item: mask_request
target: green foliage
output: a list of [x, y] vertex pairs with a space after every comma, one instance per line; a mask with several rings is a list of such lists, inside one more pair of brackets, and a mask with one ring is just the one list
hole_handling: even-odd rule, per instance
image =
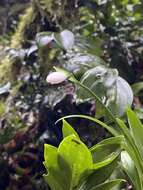
[[75, 136], [79, 138], [78, 134], [76, 132], [72, 127], [67, 121], [63, 119], [63, 129], [62, 127], [63, 136], [64, 138], [70, 135], [70, 134], [74, 134]]
[[[20, 66], [20, 73], [17, 69], [17, 64], [13, 68], [13, 62], [7, 57], [1, 61], [0, 68], [0, 82], [4, 84], [15, 77], [22, 82], [16, 91], [15, 94], [22, 85], [23, 82], [18, 75], [26, 68], [32, 79], [32, 74], [35, 67], [40, 68], [37, 75], [41, 76], [45, 72], [49, 72], [55, 64], [66, 69], [75, 76], [75, 80], [69, 79], [76, 84], [78, 90], [77, 93], [79, 101], [95, 98], [96, 102], [96, 116], [103, 117], [113, 124], [114, 128], [94, 118], [82, 115], [81, 118], [86, 118], [96, 122], [114, 135], [113, 139], [108, 139], [100, 143], [88, 150], [86, 146], [81, 141], [78, 135], [66, 121], [64, 121], [63, 132], [64, 139], [58, 149], [48, 145], [46, 155], [47, 163], [49, 174], [46, 178], [51, 187], [55, 189], [66, 189], [74, 186], [80, 189], [110, 189], [115, 185], [121, 182], [120, 180], [112, 181], [107, 180], [115, 168], [120, 150], [120, 143], [126, 151], [121, 153], [122, 165], [127, 174], [131, 180], [135, 189], [142, 190], [143, 151], [142, 148], [142, 124], [136, 119], [134, 114], [128, 112], [129, 124], [132, 126], [128, 129], [124, 122], [119, 119], [115, 120], [114, 114], [122, 116], [125, 111], [126, 105], [131, 105], [132, 101], [132, 93], [128, 84], [116, 73], [114, 68], [118, 69], [121, 76], [132, 83], [141, 81], [142, 73], [142, 36], [143, 32], [142, 28], [143, 4], [141, 0], [115, 0], [111, 1], [93, 0], [61, 0], [57, 1], [51, 0], [33, 0], [31, 5], [27, 9], [25, 14], [21, 17], [20, 22], [15, 34], [12, 38], [11, 47], [18, 48], [23, 48], [27, 52], [32, 51], [32, 56], [26, 53], [24, 61]], [[78, 172], [72, 171], [69, 165], [76, 160], [76, 156], [73, 152], [81, 154], [75, 146], [77, 145], [71, 141], [74, 140], [79, 143], [83, 149], [92, 154], [92, 160], [95, 165], [94, 171], [86, 172], [82, 175], [84, 168], [78, 169]], [[49, 85], [46, 89], [42, 83], [42, 88], [47, 92], [48, 100], [47, 104], [53, 107], [58, 102], [65, 96], [65, 90], [63, 87], [53, 88]], [[28, 80], [23, 83], [28, 89], [21, 93], [23, 98], [22, 102], [27, 98], [30, 104], [29, 109], [35, 109], [37, 114], [42, 108], [33, 103], [36, 99], [33, 92], [41, 92], [40, 88], [31, 87], [30, 80]], [[12, 126], [4, 127], [0, 132], [0, 143], [4, 144], [10, 141], [14, 136], [16, 132], [15, 126], [19, 126], [21, 122], [16, 119], [11, 121]], [[37, 32], [45, 30], [52, 31], [52, 35], [48, 33], [43, 37], [52, 36], [51, 40], [43, 46], [38, 46], [34, 40]], [[135, 95], [142, 91], [142, 83], [132, 84], [133, 90]], [[94, 71], [101, 66], [105, 72], [100, 76]], [[5, 109], [5, 105], [0, 102], [0, 116]], [[136, 113], [142, 117], [142, 109], [136, 109]], [[60, 148], [64, 145], [69, 148], [66, 152]], [[24, 111], [19, 111], [20, 118], [25, 115]], [[36, 83], [36, 86], [40, 86], [39, 77]], [[66, 153], [73, 154], [72, 160]], [[76, 35], [74, 36], [69, 30], [71, 29]], [[114, 124], [120, 128], [117, 131]], [[53, 32], [61, 30], [53, 35]], [[118, 135], [123, 134], [125, 138]], [[28, 98], [32, 93], [32, 98]], [[64, 177], [66, 172], [67, 178]], [[86, 39], [82, 38], [86, 35]], [[32, 50], [36, 45], [36, 49]], [[17, 63], [21, 63], [19, 59]], [[80, 84], [76, 79], [80, 80]]]
[[26, 32], [31, 23], [33, 22], [35, 18], [35, 14], [33, 10], [33, 6], [32, 8], [31, 6], [27, 8], [25, 14], [21, 16], [21, 19], [18, 27], [14, 35], [12, 36], [11, 45], [12, 48], [21, 48], [22, 44], [25, 43], [27, 37], [25, 36], [27, 35]]
[[[121, 160], [122, 166], [129, 177], [133, 185], [136, 190], [142, 190], [143, 186], [143, 180], [142, 182], [143, 176], [143, 148], [142, 150], [143, 144], [142, 136], [143, 134], [143, 126], [141, 122], [138, 118], [136, 114], [129, 108], [127, 108], [127, 116], [128, 120], [129, 128], [127, 126], [120, 118], [114, 119], [115, 117], [110, 113], [108, 109], [106, 109], [107, 113], [111, 116], [118, 128], [112, 129], [110, 128], [113, 128], [96, 119], [88, 116], [80, 115], [67, 116], [66, 118], [74, 117], [78, 117], [88, 119], [98, 123], [99, 124], [108, 130], [112, 134], [117, 138], [119, 134], [123, 135], [125, 137], [121, 139], [119, 137], [119, 141], [116, 141], [116, 146], [112, 147], [112, 151], [114, 152], [114, 147], [117, 151], [118, 144], [120, 144], [124, 150], [126, 150], [121, 153]], [[109, 154], [108, 147], [110, 148], [110, 140], [109, 140], [107, 139], [99, 144], [99, 152], [98, 149], [98, 144], [96, 147], [98, 153], [97, 154], [97, 155], [102, 155], [98, 157], [101, 162], [103, 156], [105, 156], [104, 153], [106, 154], [106, 149]], [[88, 88], [87, 88], [83, 85], [81, 85], [89, 94], [97, 100], [98, 100], [100, 104], [101, 102], [95, 94]], [[105, 104], [102, 104], [102, 107], [105, 108]], [[80, 86], [80, 81], [79, 83], [75, 82]], [[113, 143], [114, 141], [111, 140]], [[128, 164], [128, 165], [125, 164], [129, 163]], [[92, 153], [92, 148], [91, 151]]]
[[[101, 107], [109, 117], [118, 127], [118, 129], [113, 129], [100, 121], [94, 118], [87, 116], [80, 115], [70, 116], [66, 118], [73, 117], [77, 117], [89, 119], [98, 123], [104, 127], [117, 137], [120, 134], [124, 136], [124, 138], [120, 139], [118, 143], [112, 147], [111, 151], [114, 152], [114, 147], [116, 151], [121, 145], [125, 152], [122, 152], [121, 157], [122, 166], [126, 172], [130, 179], [135, 189], [141, 190], [143, 185], [142, 178], [143, 165], [142, 154], [142, 144], [143, 146], [141, 135], [142, 137], [142, 125], [135, 114], [129, 109], [128, 109], [127, 113], [129, 121], [130, 129], [127, 127], [121, 119], [115, 119], [115, 116], [113, 114], [117, 105], [122, 111], [117, 114], [123, 115], [126, 106], [132, 104], [133, 99], [133, 95], [130, 86], [121, 78], [121, 82], [118, 78], [118, 73], [113, 70], [108, 68], [104, 66], [97, 66], [97, 67], [89, 69], [81, 78], [80, 82], [73, 76], [75, 75], [60, 69], [56, 68], [57, 71], [65, 73], [68, 79], [74, 83], [79, 86], [78, 95], [81, 96], [81, 99], [94, 98]], [[112, 153], [107, 149], [110, 148], [110, 139], [108, 145], [108, 139], [105, 144], [96, 145], [96, 157], [97, 161], [102, 162], [102, 157], [103, 159], [108, 152], [109, 156]], [[116, 96], [115, 98], [110, 98], [118, 102], [112, 105], [114, 107], [108, 107], [109, 103], [106, 105], [103, 101], [103, 99], [107, 94]], [[111, 90], [114, 90], [112, 84], [115, 84], [116, 89], [115, 90], [116, 94], [109, 92], [111, 84], [112, 87]], [[118, 93], [122, 90], [120, 89], [124, 89], [125, 95]], [[128, 161], [128, 167], [125, 166]], [[106, 164], [108, 159], [106, 156]], [[93, 160], [96, 164], [96, 160]], [[119, 80], [121, 83], [118, 84]], [[91, 148], [91, 153], [93, 154]], [[103, 186], [98, 186], [101, 188]], [[105, 98], [109, 98], [108, 96]], [[124, 100], [121, 98], [125, 98]], [[100, 163], [99, 166], [100, 168]]]
[[[118, 150], [120, 151], [120, 146], [121, 146], [123, 150], [121, 153], [121, 166], [128, 176], [135, 190], [142, 190], [143, 186], [143, 153], [142, 149], [143, 145], [142, 137], [143, 133], [143, 126], [141, 122], [133, 111], [129, 108], [128, 107], [127, 112], [127, 113], [129, 128], [128, 127], [122, 120], [118, 118], [116, 119], [116, 123], [118, 127], [117, 129], [111, 130], [112, 127], [109, 126], [97, 119], [88, 116], [80, 115], [76, 115], [64, 117], [65, 118], [77, 117], [91, 120], [99, 124], [103, 127], [104, 127], [111, 133], [115, 136], [115, 137], [104, 140], [99, 143], [94, 147], [93, 146], [90, 150], [93, 155], [95, 154], [91, 151], [94, 150], [96, 151], [96, 157], [97, 161], [102, 161], [102, 157], [108, 159], [108, 156], [115, 155], [115, 149], [117, 154]], [[93, 161], [96, 162], [96, 160]], [[121, 135], [123, 136], [118, 136]]]
[[140, 179], [139, 174], [136, 167], [135, 166], [134, 162], [133, 161], [129, 155], [126, 151], [122, 151], [121, 153], [121, 157], [122, 167], [123, 169], [126, 173], [136, 189], [138, 190], [142, 188], [141, 182]]
[[[125, 111], [126, 106], [131, 106], [133, 99], [133, 95], [132, 90], [127, 82], [121, 77], [120, 78], [116, 69], [109, 68], [101, 59], [97, 59], [97, 57], [93, 55], [89, 54], [87, 50], [84, 50], [84, 55], [82, 52], [83, 48], [79, 47], [76, 51], [77, 45], [75, 41], [76, 36], [72, 32], [65, 30], [60, 33], [52, 34], [48, 36], [44, 35], [40, 35], [41, 40], [38, 41], [43, 41], [44, 46], [50, 44], [52, 40], [62, 49], [63, 49], [67, 52], [66, 56], [68, 61], [64, 64], [59, 65], [65, 69], [74, 74], [74, 76], [80, 80], [80, 84], [77, 89], [77, 98], [80, 100], [87, 100], [93, 98], [93, 94], [88, 91], [87, 92], [87, 88], [95, 94], [100, 100], [104, 105], [110, 109], [112, 113], [119, 116], [123, 116]], [[103, 108], [100, 102], [96, 100], [97, 113], [95, 114], [99, 117], [105, 115]], [[86, 87], [86, 90], [82, 87]], [[76, 84], [75, 80], [74, 81]]]
[[117, 166], [118, 156], [121, 150], [120, 141], [122, 141], [122, 137], [113, 137], [100, 143], [89, 149], [87, 147], [79, 138], [77, 134], [68, 123], [63, 120], [63, 131], [64, 139], [60, 144], [58, 148], [45, 144], [44, 155], [44, 160], [45, 158], [44, 164], [47, 170], [48, 174], [43, 176], [50, 186], [52, 190], [74, 190], [85, 190], [96, 189], [96, 190], [105, 188], [110, 189], [124, 181], [125, 180], [115, 180], [107, 181], [116, 167]]
[[[117, 121], [121, 130], [121, 133], [124, 134], [126, 140], [124, 146], [124, 147], [127, 152], [128, 153], [123, 153], [121, 157], [122, 158], [123, 166], [125, 170], [129, 176], [136, 190], [141, 190], [143, 187], [143, 148], [142, 150], [143, 143], [142, 138], [143, 130], [143, 126], [141, 122], [137, 117], [135, 113], [130, 109], [128, 107], [127, 112], [129, 128], [124, 124], [124, 122], [119, 119], [117, 119]], [[128, 163], [128, 168], [126, 165], [127, 161]]]

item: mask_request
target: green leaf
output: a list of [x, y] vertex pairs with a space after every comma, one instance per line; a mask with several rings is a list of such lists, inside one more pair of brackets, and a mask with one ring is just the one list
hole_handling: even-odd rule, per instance
[[64, 184], [64, 180], [61, 180], [60, 176], [59, 175], [61, 174], [56, 171], [57, 170], [51, 169], [49, 174], [45, 175], [44, 174], [44, 178], [45, 180], [52, 190], [61, 190], [65, 189]]
[[128, 122], [131, 130], [131, 134], [141, 154], [143, 160], [143, 126], [141, 122], [133, 111], [129, 108], [127, 110]]
[[133, 184], [134, 188], [138, 190], [142, 190], [142, 183], [140, 179], [139, 174], [134, 162], [133, 161], [129, 155], [126, 151], [123, 151], [121, 154], [121, 160], [122, 166], [125, 171], [129, 177], [131, 181]]
[[55, 147], [51, 145], [45, 144], [44, 147], [44, 158], [45, 162], [44, 162], [46, 167], [48, 168], [53, 167], [57, 167], [57, 150], [59, 150]]
[[80, 185], [79, 190], [81, 189], [84, 190], [90, 190], [91, 188], [104, 182], [109, 178], [116, 167], [117, 167], [118, 157], [117, 158], [112, 161], [112, 162], [107, 165], [106, 165], [103, 167], [99, 168], [99, 169], [94, 171], [84, 182]]
[[67, 137], [66, 137], [61, 143], [58, 149], [58, 155], [65, 160], [65, 161], [71, 168], [72, 173], [71, 186], [69, 187], [74, 187], [79, 184], [78, 183], [82, 174], [86, 171], [91, 169], [93, 164], [92, 156], [90, 152], [84, 143], [82, 143], [75, 135], [71, 135]]
[[89, 190], [110, 190], [114, 187], [120, 184], [121, 183], [125, 182], [125, 180], [121, 179], [116, 179], [118, 180], [113, 180], [109, 182], [104, 183], [94, 187], [91, 189]]
[[118, 136], [116, 137], [112, 137], [102, 141], [96, 145], [94, 146], [90, 149], [93, 157], [94, 163], [100, 162], [105, 160], [109, 158], [114, 155], [119, 154], [121, 150], [121, 145], [124, 140], [124, 137], [122, 136]]
[[77, 133], [73, 128], [67, 121], [63, 119], [62, 122], [63, 120], [63, 126], [62, 130], [63, 136], [64, 138], [68, 136], [74, 134], [78, 139], [79, 137]]
[[119, 135], [115, 137], [111, 137], [103, 140], [96, 145], [107, 145], [105, 144], [111, 145], [109, 144], [114, 145], [112, 144], [121, 145], [122, 144], [124, 140], [125, 140], [123, 135]]
[[48, 170], [48, 174], [46, 175], [44, 175], [44, 177], [47, 182], [51, 188], [53, 190], [64, 190], [62, 189], [66, 188], [66, 179], [65, 177], [61, 175], [61, 173], [60, 169], [58, 165], [57, 158], [58, 154], [57, 153], [57, 148], [54, 147], [50, 145], [45, 144], [44, 149], [44, 164], [47, 170]]
[[139, 174], [142, 174], [143, 168], [143, 164], [141, 156], [137, 146], [136, 145], [134, 140], [129, 130], [122, 120], [121, 120], [117, 118], [116, 120], [121, 130], [121, 132], [124, 136], [126, 140], [125, 144], [124, 142], [123, 144], [123, 148], [126, 150], [133, 160], [137, 169], [138, 169]]
[[115, 153], [111, 154], [113, 155], [109, 155], [111, 156], [106, 159], [100, 162], [98, 162], [93, 165], [93, 169], [96, 170], [101, 168], [109, 164], [118, 157], [119, 154]]
[[66, 183], [66, 187], [65, 189], [69, 190], [73, 187], [71, 186], [74, 186], [74, 183], [72, 179], [73, 177], [73, 170], [67, 161], [59, 154], [58, 155], [58, 164], [61, 172], [60, 176], [61, 175], [66, 178], [64, 182], [62, 183]]
[[118, 125], [119, 128], [120, 126], [121, 134], [123, 134], [125, 138], [128, 145], [132, 147], [135, 147], [134, 141], [131, 135], [130, 136], [130, 132], [128, 128], [122, 120], [118, 118], [116, 118], [116, 121]]

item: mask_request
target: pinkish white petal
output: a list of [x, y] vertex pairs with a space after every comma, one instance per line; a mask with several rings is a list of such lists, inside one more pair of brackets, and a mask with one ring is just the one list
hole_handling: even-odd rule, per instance
[[67, 77], [64, 73], [58, 72], [54, 72], [52, 73], [51, 73], [47, 76], [46, 81], [51, 84], [59, 84], [63, 82], [67, 79]]

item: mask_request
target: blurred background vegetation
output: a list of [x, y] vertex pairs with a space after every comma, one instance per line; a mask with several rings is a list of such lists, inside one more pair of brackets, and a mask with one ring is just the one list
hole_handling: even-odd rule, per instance
[[[50, 33], [54, 32], [58, 33], [66, 29], [74, 32], [78, 50], [79, 48], [82, 54], [78, 58], [78, 68], [82, 67], [84, 51], [88, 52], [91, 56], [87, 58], [86, 64], [90, 64], [90, 59], [92, 55], [96, 56], [100, 65], [103, 61], [112, 68], [117, 68], [121, 76], [128, 81], [133, 88], [134, 92], [134, 102], [133, 106], [140, 119], [143, 119], [143, 41], [143, 0], [60, 0], [1, 0], [0, 3], [0, 156], [0, 189], [13, 190], [25, 190], [48, 189], [42, 177], [44, 170], [42, 163], [43, 159], [43, 143], [49, 143], [57, 146], [62, 139], [61, 130], [61, 124], [55, 125], [55, 121], [63, 116], [71, 114], [82, 114], [95, 115], [96, 107], [92, 102], [87, 102], [77, 103], [75, 100], [75, 91], [73, 86], [69, 83], [52, 87], [47, 84], [45, 80], [46, 75], [50, 72], [54, 65], [63, 66], [67, 69], [74, 71], [77, 67], [75, 59], [68, 60], [68, 56], [64, 59], [65, 51], [60, 50], [53, 44], [37, 48], [36, 43], [37, 36], [44, 32]], [[87, 121], [71, 119], [69, 120], [79, 133], [84, 141], [89, 147], [109, 135], [106, 131], [98, 127], [92, 128], [93, 123]], [[69, 57], [73, 59], [73, 55], [69, 55]]]

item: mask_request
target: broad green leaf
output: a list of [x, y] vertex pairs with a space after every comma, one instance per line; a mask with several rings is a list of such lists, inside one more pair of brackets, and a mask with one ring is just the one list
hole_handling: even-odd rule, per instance
[[134, 186], [134, 188], [138, 190], [142, 190], [142, 183], [140, 179], [139, 174], [135, 165], [135, 164], [129, 155], [126, 151], [122, 151], [121, 154], [121, 160], [122, 166], [125, 171], [129, 177], [131, 181]]
[[44, 160], [45, 158], [44, 164], [48, 172], [48, 174], [46, 175], [44, 175], [44, 177], [47, 182], [51, 188], [53, 190], [64, 190], [62, 189], [66, 188], [66, 179], [62, 174], [58, 165], [57, 158], [58, 154], [57, 156], [57, 148], [50, 145], [45, 144], [44, 151]]
[[114, 170], [117, 166], [118, 156], [117, 158], [112, 161], [112, 162], [105, 166], [100, 168], [100, 169], [94, 171], [80, 186], [79, 190], [81, 189], [84, 190], [89, 190], [93, 187], [106, 181], [110, 176]]
[[133, 111], [129, 108], [127, 110], [128, 122], [131, 130], [131, 134], [141, 154], [143, 160], [143, 127], [141, 122]]
[[[107, 144], [109, 145], [112, 144], [110, 145], [115, 144], [121, 145], [123, 142], [125, 140], [123, 135], [119, 135], [115, 137], [111, 137], [103, 140], [97, 144], [98, 145], [106, 145]], [[93, 147], [94, 147], [94, 146], [93, 145]], [[96, 146], [96, 145], [95, 145], [95, 146]]]
[[96, 170], [101, 168], [105, 166], [110, 164], [110, 163], [114, 161], [112, 160], [115, 160], [119, 155], [119, 153], [114, 153], [111, 155], [106, 159], [102, 161], [100, 161], [96, 163], [93, 164], [93, 169]]
[[118, 180], [113, 180], [99, 185], [92, 188], [89, 190], [110, 190], [114, 187], [120, 184], [121, 183], [125, 182], [125, 180], [121, 179], [116, 179]]
[[71, 135], [67, 137], [61, 142], [61, 143], [58, 149], [58, 155], [65, 160], [65, 161], [71, 168], [72, 172], [71, 187], [74, 187], [79, 184], [78, 183], [82, 174], [87, 170], [91, 169], [92, 167], [93, 162], [91, 153], [90, 152], [84, 143], [82, 143], [75, 135]]
[[77, 133], [73, 128], [67, 121], [63, 119], [62, 122], [63, 120], [63, 125], [62, 130], [63, 136], [64, 138], [68, 136], [74, 134], [78, 139], [79, 137]]
[[49, 173], [50, 174], [44, 175], [44, 178], [45, 180], [52, 190], [61, 190], [65, 189], [65, 182], [66, 181], [62, 180], [61, 181], [60, 172], [56, 172], [58, 171], [54, 169], [51, 169]]
[[[136, 152], [137, 151], [133, 151], [132, 146], [131, 148], [128, 144], [124, 144], [123, 147], [124, 149], [128, 154], [133, 161], [136, 169], [137, 169], [137, 170], [139, 177], [140, 181], [142, 181], [142, 163]], [[134, 182], [131, 183], [134, 184]]]
[[121, 132], [124, 136], [126, 140], [126, 141], [123, 145], [123, 146], [125, 149], [129, 154], [134, 161], [135, 164], [139, 172], [142, 173], [143, 168], [143, 164], [141, 156], [137, 146], [136, 145], [132, 136], [130, 133], [129, 129], [128, 128], [124, 123], [123, 121], [117, 118], [116, 120], [121, 130]]
[[119, 154], [121, 150], [121, 145], [124, 140], [123, 136], [119, 136], [115, 137], [112, 137], [102, 141], [96, 145], [94, 146], [90, 149], [93, 157], [94, 163], [100, 162], [105, 160], [116, 154]]
[[118, 125], [119, 129], [120, 127], [121, 133], [122, 134], [123, 134], [125, 138], [128, 145], [132, 147], [135, 147], [134, 140], [130, 134], [130, 132], [128, 128], [125, 124], [121, 119], [117, 118], [116, 121]]
[[58, 164], [61, 172], [60, 176], [61, 175], [66, 178], [64, 182], [62, 183], [66, 183], [66, 187], [65, 189], [69, 190], [73, 187], [71, 186], [74, 186], [74, 183], [72, 179], [73, 177], [73, 168], [69, 164], [63, 157], [58, 154]]
[[45, 144], [44, 147], [44, 156], [45, 164], [46, 168], [55, 167], [57, 167], [57, 153], [58, 149], [55, 147], [51, 145]]

